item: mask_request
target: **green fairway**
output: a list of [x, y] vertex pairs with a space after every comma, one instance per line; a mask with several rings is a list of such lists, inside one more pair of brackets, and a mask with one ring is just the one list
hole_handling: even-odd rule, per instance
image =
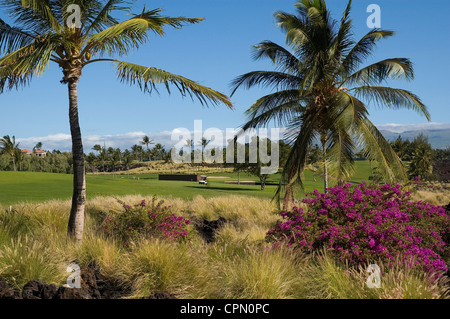
[[[191, 199], [200, 194], [206, 198], [227, 195], [244, 195], [265, 198], [269, 199], [273, 197], [280, 174], [271, 175], [267, 182], [265, 190], [261, 191], [259, 185], [246, 185], [228, 184], [224, 181], [237, 180], [237, 173], [216, 173], [207, 176], [225, 176], [230, 178], [224, 179], [208, 178], [208, 185], [200, 185], [195, 182], [173, 181], [158, 181], [158, 174], [122, 175], [87, 175], [87, 195], [88, 199], [99, 196], [116, 195], [127, 195], [132, 194], [170, 196], [186, 199]], [[24, 172], [10, 172], [0, 171], [0, 204], [5, 206], [20, 202], [40, 202], [52, 199], [70, 199], [72, 192], [72, 175], [62, 174]], [[368, 179], [370, 175], [369, 163], [365, 161], [357, 161], [357, 171], [351, 182], [357, 183]], [[305, 191], [309, 192], [315, 189], [323, 191], [323, 180], [316, 175], [315, 181], [312, 173], [307, 171], [305, 175]], [[258, 181], [257, 178], [246, 173], [240, 173], [240, 181]], [[330, 185], [334, 185], [331, 180]]]

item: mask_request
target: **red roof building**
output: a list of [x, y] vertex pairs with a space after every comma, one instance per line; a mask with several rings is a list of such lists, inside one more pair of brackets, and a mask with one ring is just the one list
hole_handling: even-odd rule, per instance
[[38, 150], [32, 151], [27, 149], [23, 149], [22, 151], [21, 149], [21, 152], [27, 155], [31, 155], [30, 156], [34, 154], [35, 155], [39, 157], [45, 157], [47, 153], [46, 151]]

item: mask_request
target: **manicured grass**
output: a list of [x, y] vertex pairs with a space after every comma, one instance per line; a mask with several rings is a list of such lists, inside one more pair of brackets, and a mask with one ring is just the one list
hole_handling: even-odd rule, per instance
[[[208, 185], [200, 185], [194, 182], [174, 181], [158, 181], [158, 174], [122, 175], [87, 175], [87, 195], [88, 199], [100, 196], [121, 195], [149, 195], [172, 196], [176, 198], [191, 199], [198, 195], [208, 198], [217, 196], [232, 195], [244, 195], [269, 199], [273, 197], [279, 178], [279, 174], [272, 175], [268, 180], [265, 190], [261, 191], [259, 185], [248, 185], [226, 184], [225, 181], [238, 180], [237, 173], [218, 172], [207, 176], [226, 176], [231, 178], [225, 179], [208, 179]], [[70, 199], [72, 192], [72, 175], [28, 172], [2, 172], [0, 174], [0, 204], [6, 206], [21, 202], [40, 202], [52, 199]], [[367, 161], [357, 161], [357, 170], [351, 182], [357, 183], [367, 179], [370, 175], [370, 167]], [[313, 173], [307, 171], [305, 175], [305, 191], [309, 192], [315, 189], [323, 190], [323, 180], [317, 175], [314, 181]], [[246, 173], [240, 173], [240, 181], [251, 180], [257, 181], [259, 179]], [[330, 187], [334, 183], [330, 181]]]

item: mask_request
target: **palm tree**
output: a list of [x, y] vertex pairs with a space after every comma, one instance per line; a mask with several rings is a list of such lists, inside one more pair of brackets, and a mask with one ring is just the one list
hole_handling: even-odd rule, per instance
[[132, 153], [135, 159], [139, 161], [139, 160], [142, 161], [142, 146], [140, 145], [135, 144], [131, 147]]
[[14, 135], [11, 139], [9, 135], [7, 135], [2, 138], [0, 138], [0, 149], [1, 153], [7, 154], [11, 157], [13, 164], [13, 168], [15, 172], [16, 170], [16, 159], [15, 161], [16, 155], [16, 149], [18, 149], [19, 143], [16, 144]]
[[158, 159], [162, 159], [164, 158], [164, 154], [166, 153], [165, 149], [163, 145], [159, 143], [158, 143], [154, 146], [153, 151], [155, 155], [156, 155]]
[[[143, 92], [150, 93], [156, 88], [156, 84], [162, 83], [169, 90], [169, 84], [174, 85], [182, 94], [197, 98], [203, 105], [223, 103], [232, 108], [230, 100], [227, 96], [188, 79], [153, 67], [143, 66], [118, 60], [113, 56], [123, 56], [147, 43], [151, 32], [162, 36], [166, 27], [179, 29], [185, 25], [198, 23], [203, 19], [178, 17], [169, 17], [161, 15], [161, 9], [149, 10], [145, 8], [138, 14], [131, 14], [130, 2], [125, 0], [62, 0], [58, 1], [38, 0], [9, 0], [0, 2], [0, 8], [5, 9], [14, 22], [13, 27], [0, 20], [0, 54], [5, 56], [0, 58], [0, 91], [21, 87], [29, 83], [33, 76], [41, 75], [52, 61], [62, 69], [63, 77], [61, 82], [67, 84], [69, 99], [69, 113], [74, 171], [72, 204], [68, 226], [68, 237], [81, 242], [84, 224], [86, 191], [84, 156], [78, 112], [77, 85], [86, 66], [99, 62], [113, 62], [120, 81], [138, 85]], [[70, 5], [78, 5], [81, 12], [80, 23], [71, 23], [73, 10], [68, 10]], [[129, 14], [130, 18], [120, 23], [112, 14]]]
[[94, 165], [96, 161], [96, 157], [94, 153], [90, 152], [86, 157], [85, 155], [85, 159], [89, 166], [92, 173], [96, 172], [95, 171], [95, 165]]
[[[186, 139], [185, 142], [185, 146], [189, 147], [189, 158], [188, 174], [190, 174], [190, 168], [189, 166], [193, 166], [192, 159], [193, 152], [194, 140], [192, 139]], [[182, 154], [179, 155], [182, 156]]]
[[274, 15], [278, 25], [286, 34], [287, 49], [271, 41], [264, 41], [255, 46], [255, 59], [269, 58], [275, 66], [276, 71], [255, 71], [237, 77], [233, 82], [233, 95], [239, 87], [250, 88], [254, 86], [272, 87], [275, 91], [259, 99], [247, 110], [248, 120], [243, 129], [267, 125], [271, 120], [287, 127], [286, 138], [292, 148], [282, 172], [282, 177], [276, 195], [279, 199], [282, 189], [285, 189], [283, 208], [290, 208], [293, 199], [294, 189], [298, 186], [303, 187], [303, 175], [306, 164], [308, 147], [315, 143], [316, 138], [320, 141], [323, 158], [324, 190], [328, 188], [328, 173], [330, 169], [336, 173], [338, 183], [342, 183], [352, 175], [354, 168], [353, 156], [358, 145], [362, 148], [365, 156], [370, 160], [376, 160], [388, 180], [406, 180], [406, 172], [400, 160], [382, 135], [368, 117], [368, 111], [364, 99], [393, 109], [402, 108], [413, 109], [431, 119], [426, 107], [417, 96], [406, 90], [383, 86], [382, 83], [391, 79], [404, 79], [411, 80], [414, 76], [412, 64], [407, 58], [391, 58], [362, 67], [363, 63], [370, 57], [378, 41], [394, 35], [394, 32], [376, 29], [370, 31], [357, 42], [352, 38], [352, 22], [349, 17], [352, 0], [349, 1], [340, 21], [332, 19], [324, 0], [305, 0], [295, 3], [296, 15], [278, 11]]
[[41, 150], [43, 145], [42, 146], [42, 142], [39, 142], [34, 146], [33, 151], [35, 152], [37, 150]]
[[[154, 143], [154, 141], [147, 136], [144, 136], [141, 142], [140, 141], [141, 145], [146, 145], [147, 151], [148, 154], [149, 152], [149, 145], [155, 144]], [[150, 161], [150, 156], [149, 159]]]
[[202, 150], [204, 153], [204, 151], [206, 147], [211, 141], [212, 140], [209, 140], [204, 137], [202, 137], [202, 139], [198, 142], [199, 143], [197, 144], [202, 146]]
[[14, 151], [14, 159], [15, 163], [17, 166], [19, 171], [21, 171], [21, 169], [23, 162], [25, 158], [24, 154], [19, 148], [15, 148]]
[[100, 153], [102, 149], [101, 145], [97, 144], [95, 144], [92, 148], [92, 150], [97, 151], [99, 153]]
[[108, 159], [108, 155], [106, 150], [105, 148], [101, 148], [101, 149], [98, 156], [100, 161], [102, 162], [103, 170], [104, 173], [106, 171], [105, 164]]
[[191, 148], [192, 148], [192, 147], [194, 144], [193, 140], [191, 139], [186, 139], [185, 144], [187, 146]]
[[125, 163], [126, 170], [129, 170], [130, 168], [131, 163], [132, 165], [133, 160], [131, 152], [127, 149], [123, 152], [122, 156], [124, 160], [124, 165]]

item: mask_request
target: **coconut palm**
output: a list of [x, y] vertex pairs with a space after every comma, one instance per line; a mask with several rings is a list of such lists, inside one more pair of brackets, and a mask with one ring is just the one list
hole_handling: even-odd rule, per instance
[[97, 152], [98, 152], [99, 155], [102, 149], [101, 145], [97, 144], [96, 144], [92, 147], [92, 151], [93, 150]]
[[24, 153], [18, 148], [15, 148], [14, 151], [14, 158], [15, 164], [16, 164], [19, 171], [21, 171], [21, 168], [24, 161], [25, 157]]
[[192, 149], [194, 145], [194, 141], [191, 139], [186, 139], [185, 144], [185, 146], [189, 147], [192, 152]]
[[14, 135], [12, 138], [8, 135], [7, 135], [2, 138], [0, 138], [0, 153], [8, 154], [11, 158], [13, 163], [13, 168], [15, 172], [16, 170], [16, 149], [18, 149], [19, 143], [16, 144]]
[[150, 145], [154, 144], [154, 140], [150, 139], [148, 136], [144, 136], [141, 142], [140, 141], [141, 145], [146, 145], [147, 151], [148, 157], [149, 155], [149, 159], [150, 161], [149, 149], [149, 145]]
[[85, 155], [85, 159], [89, 166], [92, 173], [94, 173], [95, 167], [96, 157], [94, 153], [90, 152], [86, 157]]
[[141, 157], [142, 150], [142, 146], [137, 144], [135, 144], [131, 147], [131, 151], [134, 158], [135, 159], [139, 161]]
[[42, 142], [38, 142], [33, 148], [33, 152], [38, 151], [36, 150], [41, 150], [43, 145]]
[[[155, 68], [122, 61], [114, 57], [123, 56], [147, 43], [150, 34], [164, 35], [165, 28], [170, 27], [178, 29], [185, 25], [198, 23], [203, 19], [178, 17], [169, 17], [161, 15], [161, 9], [149, 10], [145, 8], [138, 14], [133, 14], [127, 0], [2, 0], [0, 6], [14, 22], [12, 26], [0, 20], [0, 48], [2, 57], [0, 59], [0, 91], [20, 87], [29, 83], [32, 78], [43, 73], [52, 61], [62, 69], [62, 83], [67, 84], [69, 99], [69, 112], [74, 172], [72, 204], [68, 227], [68, 237], [81, 241], [83, 231], [86, 193], [84, 154], [78, 116], [77, 86], [84, 68], [95, 63], [112, 62], [120, 81], [131, 84], [137, 84], [143, 92], [150, 93], [156, 89], [156, 85], [161, 83], [169, 90], [170, 85], [174, 85], [182, 95], [188, 95], [199, 100], [203, 105], [224, 103], [231, 108], [231, 102], [227, 96], [184, 77]], [[71, 5], [78, 5], [81, 14], [78, 24], [73, 18], [73, 10]], [[114, 16], [128, 14], [129, 19], [120, 21]]]
[[202, 138], [198, 143], [198, 145], [202, 146], [202, 150], [204, 151], [206, 147], [211, 141], [212, 140], [209, 140], [204, 137], [202, 137]]
[[164, 154], [166, 153], [165, 148], [166, 147], [159, 143], [157, 143], [153, 148], [153, 154], [158, 158], [156, 159], [160, 159], [160, 160], [164, 158]]
[[122, 156], [127, 171], [128, 170], [129, 170], [131, 165], [133, 161], [133, 158], [131, 152], [127, 149], [123, 152]]
[[410, 80], [414, 77], [412, 62], [405, 58], [390, 58], [366, 66], [362, 65], [372, 54], [378, 41], [392, 36], [395, 32], [378, 29], [371, 30], [358, 41], [353, 40], [350, 13], [352, 1], [349, 1], [340, 21], [333, 20], [323, 0], [305, 0], [295, 3], [296, 15], [278, 11], [274, 15], [278, 25], [286, 35], [287, 49], [271, 41], [261, 42], [254, 47], [255, 58], [269, 58], [275, 66], [276, 71], [255, 71], [237, 77], [233, 82], [233, 95], [238, 87], [250, 88], [254, 86], [272, 87], [274, 92], [260, 98], [247, 110], [248, 120], [243, 129], [267, 125], [271, 120], [287, 127], [285, 138], [291, 144], [292, 148], [282, 172], [282, 177], [277, 192], [277, 198], [285, 188], [284, 205], [286, 210], [293, 201], [294, 188], [303, 187], [303, 175], [306, 165], [309, 146], [320, 140], [323, 157], [324, 190], [328, 187], [328, 173], [330, 169], [335, 172], [338, 183], [342, 183], [352, 175], [354, 168], [353, 156], [358, 146], [362, 148], [365, 156], [370, 160], [376, 160], [387, 179], [391, 181], [407, 179], [405, 170], [400, 160], [384, 137], [370, 120], [366, 102], [370, 102], [393, 109], [404, 108], [411, 109], [424, 115], [429, 121], [430, 117], [426, 107], [417, 96], [406, 90], [382, 85], [387, 80], [405, 79]]

